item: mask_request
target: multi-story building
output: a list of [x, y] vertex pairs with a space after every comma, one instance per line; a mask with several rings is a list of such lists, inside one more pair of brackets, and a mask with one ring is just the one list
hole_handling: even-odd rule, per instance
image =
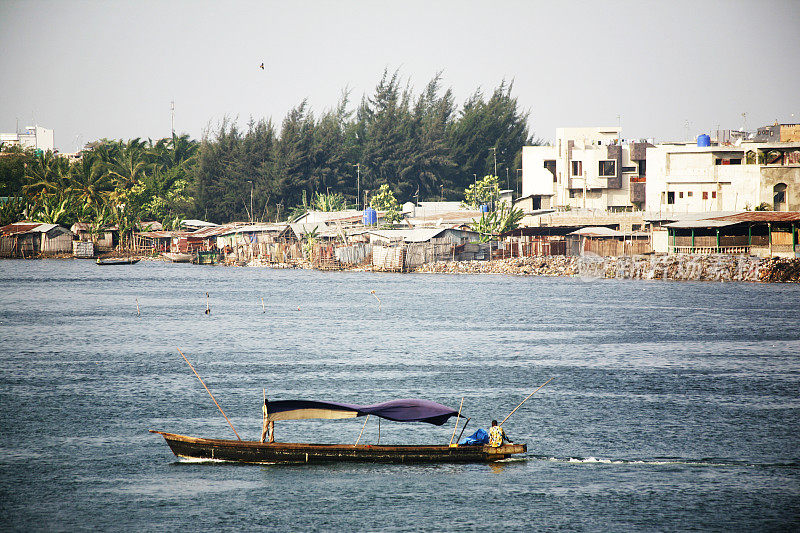
[[663, 144], [647, 149], [646, 211], [658, 213], [690, 213], [720, 211], [740, 211], [766, 207], [776, 211], [800, 211], [800, 142], [738, 142], [733, 145], [710, 145], [708, 137], [700, 136], [696, 145], [677, 145]]
[[621, 143], [619, 127], [588, 127], [584, 128], [557, 128], [555, 143], [551, 146], [523, 146], [523, 177], [522, 198], [531, 198], [534, 209], [565, 207], [615, 211], [623, 211], [642, 208], [645, 202], [646, 150], [650, 144], [645, 142]]
[[26, 127], [24, 132], [8, 133], [0, 133], [0, 141], [5, 147], [14, 146], [20, 146], [24, 149], [28, 148], [45, 152], [50, 151], [54, 151], [54, 133], [52, 129], [48, 129], [38, 126]]

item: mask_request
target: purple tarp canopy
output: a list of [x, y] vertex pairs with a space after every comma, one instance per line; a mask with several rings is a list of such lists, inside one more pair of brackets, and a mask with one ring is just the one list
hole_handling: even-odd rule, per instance
[[354, 418], [358, 416], [373, 415], [390, 420], [402, 422], [425, 422], [437, 425], [442, 425], [452, 416], [458, 415], [457, 411], [438, 403], [426, 400], [414, 399], [402, 399], [371, 405], [363, 405], [303, 400], [268, 401], [267, 406], [269, 421], [320, 418], [329, 419]]

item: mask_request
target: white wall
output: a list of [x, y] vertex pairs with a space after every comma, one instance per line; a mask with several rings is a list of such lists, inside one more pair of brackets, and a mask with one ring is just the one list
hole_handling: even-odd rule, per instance
[[545, 146], [524, 146], [522, 153], [522, 197], [534, 194], [539, 195], [550, 195], [555, 193], [555, 186], [552, 173], [544, 167], [544, 161], [556, 159], [555, 147]]

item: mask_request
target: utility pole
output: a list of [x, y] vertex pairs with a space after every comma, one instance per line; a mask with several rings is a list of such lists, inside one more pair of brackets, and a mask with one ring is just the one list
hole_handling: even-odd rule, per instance
[[520, 168], [515, 170], [518, 172], [517, 173], [518, 195], [518, 197], [521, 197], [521, 183], [520, 172], [522, 172], [522, 169]]
[[171, 102], [171, 133], [173, 137], [175, 136], [174, 121], [175, 109], [175, 105], [174, 98]]
[[497, 176], [497, 164], [496, 151], [496, 147], [492, 147], [488, 150], [492, 150], [494, 155], [494, 176]]
[[250, 213], [249, 211], [250, 218], [250, 222], [252, 225], [253, 221], [253, 182], [250, 180], [247, 181], [251, 184], [250, 199]]
[[354, 165], [357, 169], [357, 190], [356, 203], [356, 207], [357, 211], [359, 209], [360, 193], [360, 163], [357, 163]]

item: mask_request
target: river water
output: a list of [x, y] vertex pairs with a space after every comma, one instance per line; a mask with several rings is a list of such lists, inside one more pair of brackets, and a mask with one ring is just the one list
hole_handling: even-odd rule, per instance
[[[582, 530], [798, 530], [800, 516], [800, 285], [606, 280], [558, 278], [347, 273], [196, 266], [147, 262], [126, 266], [97, 266], [90, 261], [0, 261], [0, 530], [339, 530]], [[466, 434], [506, 414], [539, 385], [554, 377], [504, 424], [512, 440], [528, 443], [528, 456], [499, 464], [413, 466], [389, 465], [258, 466], [179, 462], [154, 429], [198, 436], [234, 438], [234, 434], [176, 349], [187, 355], [243, 438], [259, 437], [263, 388], [272, 399], [318, 399], [366, 404], [406, 397], [427, 398], [462, 410], [472, 418]], [[284, 441], [356, 442], [363, 420], [278, 422], [275, 436]], [[448, 443], [454, 427], [382, 422], [381, 443]], [[367, 423], [362, 443], [376, 443], [378, 426], [374, 418]]]

